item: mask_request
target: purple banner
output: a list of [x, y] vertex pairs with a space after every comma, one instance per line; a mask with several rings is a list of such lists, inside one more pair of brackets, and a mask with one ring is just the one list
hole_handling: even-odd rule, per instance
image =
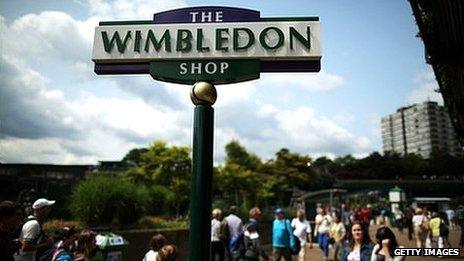
[[211, 6], [204, 6], [200, 7], [196, 7], [176, 9], [154, 14], [154, 23], [157, 24], [184, 23], [210, 23], [233, 22], [251, 22], [260, 20], [260, 12], [258, 11], [247, 9], [231, 7]]

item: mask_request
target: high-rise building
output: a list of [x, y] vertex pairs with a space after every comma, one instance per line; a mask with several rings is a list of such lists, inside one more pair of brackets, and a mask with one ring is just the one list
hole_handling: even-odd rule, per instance
[[403, 155], [411, 153], [420, 155], [424, 158], [429, 158], [433, 151], [440, 151], [455, 156], [462, 155], [462, 149], [458, 142], [448, 114], [445, 107], [441, 106], [431, 101], [400, 108], [396, 112], [381, 119], [381, 125], [383, 148], [383, 152], [396, 152]]

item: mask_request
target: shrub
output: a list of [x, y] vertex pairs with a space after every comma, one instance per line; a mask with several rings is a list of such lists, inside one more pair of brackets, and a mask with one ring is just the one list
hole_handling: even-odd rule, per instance
[[45, 231], [49, 232], [53, 232], [58, 231], [58, 230], [63, 228], [64, 227], [74, 227], [79, 230], [80, 230], [84, 227], [79, 223], [80, 222], [67, 220], [59, 219], [51, 219], [53, 220], [46, 221], [42, 226]]
[[147, 216], [140, 219], [137, 226], [138, 228], [147, 229], [187, 229], [188, 225], [187, 220], [170, 220], [159, 217], [149, 216]]
[[145, 212], [149, 199], [149, 195], [144, 186], [139, 187], [129, 181], [113, 176], [96, 175], [81, 182], [75, 187], [71, 197], [70, 211], [76, 219], [87, 224], [92, 226], [99, 225], [109, 225], [126, 226], [135, 223]]
[[175, 199], [176, 195], [168, 188], [164, 186], [158, 185], [153, 185], [148, 187], [149, 199], [149, 203], [148, 214], [153, 215], [159, 215], [170, 214], [172, 206], [175, 205]]

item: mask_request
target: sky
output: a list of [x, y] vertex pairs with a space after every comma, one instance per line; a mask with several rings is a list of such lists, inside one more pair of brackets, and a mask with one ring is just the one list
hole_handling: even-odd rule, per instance
[[381, 151], [380, 119], [400, 107], [429, 100], [443, 103], [441, 96], [434, 91], [438, 86], [430, 66], [424, 61], [424, 48], [408, 1], [371, 0], [343, 1], [328, 0], [310, 1], [250, 1], [118, 0], [114, 1], [94, 0], [29, 0], [5, 0], [0, 2], [0, 163], [15, 163], [93, 164], [106, 160], [120, 160], [131, 148], [148, 147], [154, 140], [163, 140], [175, 146], [192, 146], [193, 106], [189, 96], [191, 86], [154, 81], [149, 75], [100, 76], [94, 73], [91, 58], [94, 30], [99, 21], [130, 20], [149, 20], [154, 13], [182, 7], [201, 6], [229, 6], [246, 8], [260, 11], [261, 17], [319, 16], [321, 22], [322, 34], [322, 70], [318, 73], [262, 73], [260, 79], [241, 83], [217, 86], [218, 98], [215, 104], [214, 162], [219, 165], [225, 158], [224, 146], [232, 140], [237, 140], [249, 150], [265, 160], [272, 158], [279, 149], [284, 148], [313, 157], [327, 156], [332, 158], [349, 154], [362, 158], [375, 151]]

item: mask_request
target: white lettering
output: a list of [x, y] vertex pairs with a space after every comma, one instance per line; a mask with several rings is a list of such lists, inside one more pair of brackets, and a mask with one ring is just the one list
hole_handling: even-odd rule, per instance
[[192, 22], [196, 22], [196, 18], [199, 12], [190, 12], [190, 13], [192, 16]]
[[180, 69], [180, 73], [181, 75], [185, 75], [187, 72], [187, 63], [182, 63], [179, 65]]
[[[212, 74], [216, 73], [217, 69], [217, 67], [216, 63], [212, 62], [210, 62], [205, 65], [205, 69], [206, 73], [211, 74]], [[212, 65], [212, 70], [211, 68]]]
[[218, 22], [223, 22], [223, 12], [221, 11], [217, 11], [216, 13], [216, 17], [215, 21]]
[[421, 253], [422, 249], [416, 248], [396, 248], [394, 251], [395, 256], [417, 256], [421, 255]]
[[201, 74], [201, 69], [202, 63], [192, 63], [191, 66], [191, 74], [195, 74], [195, 71], [198, 71], [197, 74]]
[[202, 12], [201, 15], [201, 22], [211, 22], [212, 20], [212, 12]]
[[229, 68], [229, 64], [226, 62], [221, 62], [220, 65], [220, 73], [223, 74], [225, 70]]

